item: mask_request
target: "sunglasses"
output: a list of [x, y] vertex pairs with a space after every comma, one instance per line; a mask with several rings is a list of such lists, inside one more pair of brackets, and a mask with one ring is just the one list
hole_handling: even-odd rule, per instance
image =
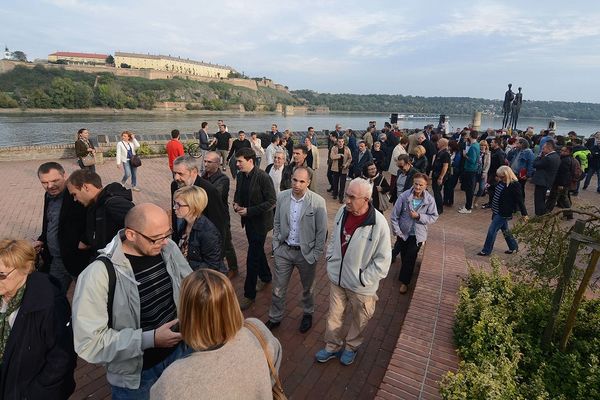
[[7, 273], [0, 273], [0, 281], [3, 280], [7, 279], [8, 276], [14, 271], [15, 271], [16, 268], [13, 268], [12, 270]]

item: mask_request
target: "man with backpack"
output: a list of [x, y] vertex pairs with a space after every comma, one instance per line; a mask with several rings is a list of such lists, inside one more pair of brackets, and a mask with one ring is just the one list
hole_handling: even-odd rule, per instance
[[170, 238], [172, 232], [168, 216], [158, 205], [147, 203], [132, 208], [125, 218], [124, 226], [100, 252], [100, 257], [89, 265], [78, 278], [73, 299], [73, 325], [75, 349], [79, 356], [90, 363], [106, 365], [108, 381], [111, 385], [113, 399], [148, 399], [150, 388], [172, 362], [188, 354], [190, 350], [181, 340], [181, 336], [176, 325], [181, 281], [193, 271], [177, 246]]

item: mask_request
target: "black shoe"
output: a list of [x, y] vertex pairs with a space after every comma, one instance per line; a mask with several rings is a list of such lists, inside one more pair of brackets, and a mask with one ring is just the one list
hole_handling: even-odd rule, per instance
[[300, 324], [299, 331], [302, 333], [306, 333], [312, 326], [312, 315], [310, 314], [304, 314]]
[[339, 198], [339, 203], [342, 204], [344, 204], [344, 201], [342, 197]]
[[481, 207], [482, 209], [486, 209], [491, 207], [490, 203], [485, 203], [487, 204], [483, 204]]
[[480, 251], [480, 252], [476, 254], [479, 256], [488, 256], [490, 255], [482, 251]]
[[270, 330], [277, 329], [275, 328], [279, 327], [281, 322], [276, 322], [269, 320], [267, 322], [266, 320], [265, 326]]
[[507, 250], [503, 253], [508, 254], [513, 254], [518, 252], [518, 249], [513, 249], [515, 250]]

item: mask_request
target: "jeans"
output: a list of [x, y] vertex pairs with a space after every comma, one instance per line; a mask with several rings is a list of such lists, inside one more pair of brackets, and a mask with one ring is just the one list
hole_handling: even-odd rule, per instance
[[246, 223], [246, 234], [248, 242], [247, 261], [247, 271], [244, 286], [244, 297], [251, 299], [255, 299], [256, 295], [256, 288], [257, 280], [260, 276], [261, 281], [267, 283], [271, 281], [272, 277], [264, 250], [266, 235], [259, 233], [250, 225]]
[[124, 175], [121, 181], [122, 184], [125, 184], [127, 180], [131, 177], [131, 186], [134, 187], [136, 186], [137, 182], [136, 176], [136, 172], [137, 168], [136, 167], [132, 167], [129, 161], [127, 161], [122, 163], [124, 172]]
[[462, 186], [465, 193], [466, 200], [465, 207], [467, 210], [471, 210], [472, 208], [474, 194], [474, 190], [477, 172], [464, 171], [462, 175]]
[[411, 235], [405, 240], [399, 237], [398, 237], [394, 247], [395, 254], [399, 253], [401, 256], [401, 268], [399, 276], [399, 280], [405, 285], [409, 285], [413, 274], [417, 256], [422, 244], [416, 242], [416, 236]]
[[343, 200], [345, 194], [345, 190], [346, 180], [347, 175], [337, 172], [333, 171], [333, 182], [332, 189], [333, 187], [332, 193], [335, 198], [339, 195]]
[[150, 398], [150, 390], [152, 386], [160, 377], [166, 368], [175, 361], [184, 357], [190, 354], [192, 350], [182, 342], [181, 342], [171, 354], [166, 359], [152, 367], [145, 370], [142, 370], [141, 375], [140, 385], [138, 389], [131, 389], [119, 387], [111, 385], [113, 400], [145, 400]]
[[594, 174], [595, 175], [597, 176], [597, 191], [599, 191], [600, 193], [600, 166], [599, 166], [595, 168], [589, 167], [585, 177], [583, 188], [586, 189], [589, 185]]
[[485, 190], [487, 181], [487, 177], [482, 174], [478, 174], [480, 175], [476, 175], [476, 186], [478, 183], [478, 188], [477, 192], [476, 197], [483, 197], [485, 194]]
[[327, 179], [329, 183], [331, 189], [332, 187], [333, 189], [333, 184], [334, 180], [333, 175], [334, 174], [330, 167], [328, 167], [327, 172]]
[[449, 176], [444, 185], [444, 204], [451, 206], [454, 204], [454, 193], [460, 174], [456, 173]]
[[492, 252], [498, 230], [502, 230], [504, 236], [507, 244], [510, 250], [518, 250], [518, 245], [511, 232], [508, 225], [508, 219], [503, 217], [498, 214], [493, 214], [492, 221], [489, 226], [484, 246], [482, 250], [483, 253], [489, 254]]
[[64, 265], [61, 257], [52, 257], [52, 261], [49, 270], [49, 274], [58, 280], [60, 284], [61, 292], [65, 296], [70, 286], [74, 279], [66, 269]]

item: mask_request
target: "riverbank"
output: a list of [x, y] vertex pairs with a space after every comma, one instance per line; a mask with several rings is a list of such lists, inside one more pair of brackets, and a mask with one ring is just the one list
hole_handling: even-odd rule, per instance
[[261, 115], [279, 115], [282, 113], [267, 111], [250, 111], [242, 112], [235, 110], [224, 110], [220, 111], [200, 110], [153, 109], [151, 110], [137, 109], [119, 109], [95, 107], [96, 108], [78, 109], [52, 109], [30, 108], [25, 109], [15, 108], [0, 108], [0, 114], [11, 115], [79, 115], [83, 114], [102, 115], [182, 115], [180, 114], [217, 116], [222, 115], [226, 116], [239, 115], [246, 116]]

